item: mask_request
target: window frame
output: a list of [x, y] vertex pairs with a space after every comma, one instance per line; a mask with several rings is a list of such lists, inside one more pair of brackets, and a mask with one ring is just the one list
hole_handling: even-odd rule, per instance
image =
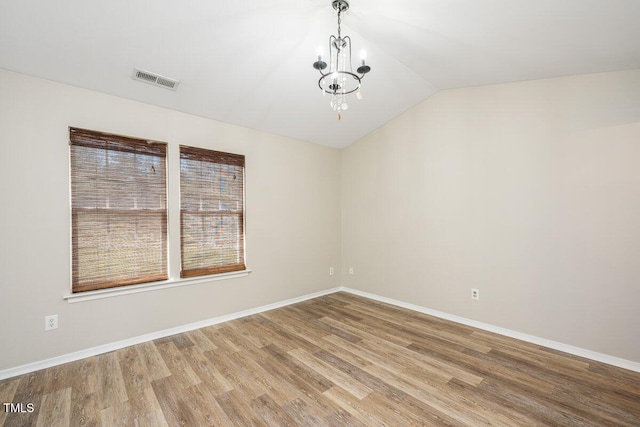
[[[169, 216], [168, 175], [168, 143], [143, 139], [72, 127], [69, 127], [70, 214], [71, 218], [70, 230], [71, 238], [71, 291], [73, 295], [82, 294], [87, 292], [126, 288], [130, 286], [165, 281], [169, 279], [169, 258], [168, 254], [169, 244], [168, 220]], [[160, 245], [161, 249], [156, 255], [160, 255], [159, 269], [152, 273], [146, 272], [124, 278], [103, 281], [101, 277], [91, 282], [82, 283], [79, 276], [80, 266], [79, 231], [78, 227], [79, 215], [84, 212], [89, 213], [97, 217], [121, 214], [122, 217], [131, 216], [137, 218], [149, 215], [160, 218], [160, 240], [155, 240], [155, 245]], [[162, 191], [164, 208], [148, 209], [142, 209], [99, 207], [79, 207], [74, 204], [76, 198], [80, 199], [82, 195], [74, 193], [74, 178], [81, 168], [74, 168], [75, 147], [82, 147], [93, 149], [104, 150], [107, 156], [109, 151], [114, 151], [158, 157], [163, 165], [164, 172], [160, 186], [154, 189]], [[135, 176], [123, 174], [119, 178]], [[133, 203], [137, 208], [137, 200]], [[98, 171], [95, 175], [98, 180]], [[135, 253], [140, 256], [140, 251]]]
[[[214, 276], [231, 273], [247, 271], [246, 252], [246, 161], [244, 155], [224, 152], [210, 149], [179, 145], [180, 177], [179, 205], [180, 215], [180, 278], [185, 279], [207, 276]], [[185, 181], [183, 175], [183, 160], [187, 160], [211, 163], [215, 165], [223, 165], [241, 167], [241, 209], [236, 211], [212, 210], [200, 210], [203, 216], [223, 216], [237, 216], [239, 223], [238, 229], [239, 235], [237, 245], [238, 254], [240, 259], [238, 263], [219, 266], [209, 266], [197, 268], [189, 267], [185, 264], [185, 222], [185, 214], [198, 215], [194, 210], [183, 208], [183, 187]]]

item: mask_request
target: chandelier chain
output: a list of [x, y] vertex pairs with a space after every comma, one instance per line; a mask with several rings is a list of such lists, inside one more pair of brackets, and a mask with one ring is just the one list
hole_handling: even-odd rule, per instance
[[337, 19], [338, 25], [338, 39], [342, 38], [341, 37], [341, 10], [339, 7], [338, 12], [338, 21]]

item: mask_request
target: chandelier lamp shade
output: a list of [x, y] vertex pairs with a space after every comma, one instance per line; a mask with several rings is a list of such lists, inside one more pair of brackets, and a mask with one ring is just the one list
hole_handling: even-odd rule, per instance
[[354, 73], [352, 66], [352, 46], [350, 37], [341, 35], [341, 14], [349, 9], [349, 3], [345, 0], [332, 0], [332, 6], [337, 12], [338, 31], [337, 36], [333, 35], [329, 36], [328, 64], [323, 59], [323, 48], [318, 49], [317, 61], [313, 63], [313, 68], [319, 71], [321, 76], [317, 83], [323, 94], [331, 95], [330, 105], [337, 114], [337, 119], [341, 120], [342, 111], [348, 110], [347, 95], [355, 93], [357, 98], [361, 99], [362, 95], [360, 90], [363, 78], [371, 69], [365, 62], [365, 54], [362, 50], [360, 56], [361, 63]]

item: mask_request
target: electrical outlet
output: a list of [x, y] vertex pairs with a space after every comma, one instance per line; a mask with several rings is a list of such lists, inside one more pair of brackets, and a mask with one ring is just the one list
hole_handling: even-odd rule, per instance
[[332, 276], [336, 273], [335, 272], [334, 267], [330, 267], [329, 270], [329, 275]]
[[475, 300], [479, 300], [479, 289], [473, 289], [472, 287], [471, 292], [471, 298]]
[[45, 331], [53, 330], [58, 328], [58, 315], [48, 315], [50, 316], [45, 316]]
[[354, 269], [353, 267], [349, 267], [349, 275], [354, 275]]

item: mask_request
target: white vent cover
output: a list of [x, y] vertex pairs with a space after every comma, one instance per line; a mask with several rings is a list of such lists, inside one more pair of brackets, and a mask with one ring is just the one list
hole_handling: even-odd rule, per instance
[[142, 81], [148, 83], [158, 86], [173, 90], [176, 90], [179, 83], [179, 81], [177, 80], [162, 76], [158, 74], [140, 69], [134, 68], [133, 77], [134, 80]]

